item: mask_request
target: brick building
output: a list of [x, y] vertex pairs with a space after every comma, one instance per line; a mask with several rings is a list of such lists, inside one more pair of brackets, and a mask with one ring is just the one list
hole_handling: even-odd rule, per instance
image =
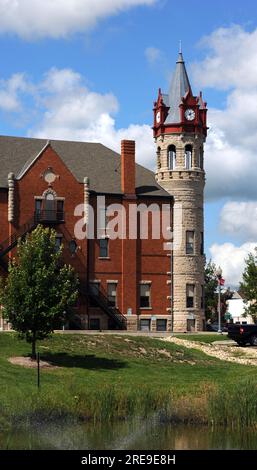
[[[203, 308], [203, 193], [204, 181], [203, 158], [203, 144], [206, 134], [206, 106], [202, 99], [193, 97], [181, 53], [180, 54], [169, 95], [159, 94], [154, 110], [154, 135], [157, 142], [157, 170], [156, 174], [135, 163], [135, 143], [131, 141], [121, 141], [121, 155], [99, 144], [10, 137], [0, 136], [0, 275], [7, 276], [8, 259], [14, 255], [18, 238], [32, 230], [39, 223], [56, 228], [56, 245], [63, 244], [65, 261], [75, 267], [80, 279], [80, 296], [74, 320], [65, 326], [69, 328], [149, 330], [153, 331], [202, 329], [204, 317]], [[175, 232], [182, 234], [182, 246], [173, 252], [167, 234], [174, 223]], [[110, 227], [116, 213], [115, 206], [122, 210], [119, 226], [122, 230], [122, 236], [114, 237]], [[182, 208], [180, 228], [173, 213], [173, 195]], [[155, 227], [157, 213], [161, 229], [158, 236], [152, 234]], [[142, 219], [146, 237], [140, 234]], [[0, 317], [0, 329], [8, 328]], [[85, 236], [85, 230], [91, 227], [91, 236]]]

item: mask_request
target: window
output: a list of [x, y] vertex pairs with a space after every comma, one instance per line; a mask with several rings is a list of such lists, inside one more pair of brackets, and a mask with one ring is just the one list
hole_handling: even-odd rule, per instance
[[111, 282], [107, 284], [107, 289], [108, 303], [110, 307], [116, 307], [117, 305], [117, 283], [111, 283]]
[[36, 215], [40, 215], [42, 206], [42, 199], [35, 199], [35, 211]]
[[51, 192], [47, 192], [45, 196], [45, 200], [44, 205], [45, 203], [44, 219], [47, 221], [51, 221], [56, 219], [56, 202], [54, 194], [51, 193]]
[[55, 249], [57, 253], [60, 249], [62, 244], [62, 235], [57, 235], [55, 238]]
[[190, 332], [194, 332], [195, 330], [195, 319], [187, 319], [187, 331]]
[[149, 319], [141, 319], [140, 322], [140, 330], [143, 331], [150, 331], [151, 325], [151, 320]]
[[64, 218], [64, 200], [57, 200], [57, 220], [63, 220]]
[[159, 331], [166, 331], [167, 329], [167, 320], [165, 319], [157, 319], [156, 324], [156, 330]]
[[203, 169], [204, 167], [204, 156], [203, 147], [200, 147], [199, 160], [199, 165], [200, 169]]
[[109, 239], [107, 238], [103, 239], [100, 239], [100, 254], [100, 258], [108, 258], [108, 251]]
[[201, 232], [201, 236], [200, 247], [200, 254], [203, 255], [204, 255], [204, 234], [205, 233]]
[[161, 157], [160, 159], [161, 155], [161, 149], [159, 146], [157, 149], [157, 169], [160, 169], [161, 167]]
[[186, 307], [189, 308], [194, 308], [194, 303], [195, 289], [195, 285], [191, 284], [187, 284], [186, 289]]
[[100, 286], [100, 282], [90, 282], [89, 285], [89, 290], [91, 295], [89, 298], [89, 306], [92, 307], [98, 307], [97, 298], [98, 297], [99, 297]]
[[99, 228], [102, 230], [106, 230], [107, 225], [108, 221], [107, 214], [107, 208], [105, 207], [100, 207], [99, 210]]
[[100, 282], [91, 282], [89, 283], [90, 293], [95, 296], [99, 296]]
[[70, 240], [69, 245], [69, 250], [72, 256], [74, 256], [77, 251], [78, 247], [75, 239], [71, 239], [73, 240]]
[[168, 166], [169, 170], [171, 170], [175, 169], [176, 165], [176, 147], [173, 145], [172, 145], [168, 147]]
[[194, 254], [194, 231], [187, 231], [186, 234], [186, 254]]
[[151, 284], [147, 283], [145, 284], [140, 284], [140, 307], [143, 308], [149, 308], [151, 307], [151, 303], [150, 294]]
[[98, 318], [91, 318], [89, 324], [89, 328], [92, 330], [100, 330], [100, 319]]
[[190, 145], [186, 145], [185, 150], [185, 168], [189, 170], [192, 168], [192, 146]]
[[201, 289], [201, 309], [204, 309], [204, 287], [202, 284]]

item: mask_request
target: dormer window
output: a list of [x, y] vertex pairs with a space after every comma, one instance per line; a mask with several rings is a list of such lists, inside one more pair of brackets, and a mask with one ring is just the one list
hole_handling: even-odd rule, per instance
[[170, 145], [168, 148], [168, 169], [170, 170], [174, 170], [176, 166], [176, 147], [174, 145]]
[[192, 169], [192, 146], [190, 145], [186, 145], [185, 150], [185, 168], [188, 170]]

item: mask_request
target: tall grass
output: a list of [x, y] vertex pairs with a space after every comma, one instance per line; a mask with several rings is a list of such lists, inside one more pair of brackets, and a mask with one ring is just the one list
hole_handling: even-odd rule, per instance
[[35, 392], [23, 398], [23, 404], [22, 408], [20, 399], [13, 399], [9, 398], [0, 404], [0, 416], [3, 418], [0, 421], [0, 428], [6, 427], [7, 423], [11, 424], [48, 421], [49, 422], [64, 419], [107, 421], [125, 419], [136, 416], [144, 418], [151, 415], [156, 411], [161, 412], [166, 414], [171, 402], [171, 395], [169, 391], [160, 391], [152, 390], [147, 387], [133, 390], [126, 390], [104, 385], [101, 390], [89, 391], [84, 389], [78, 390], [76, 387], [76, 395], [71, 388], [69, 395], [64, 391], [60, 391], [58, 395], [50, 390]]
[[232, 428], [237, 429], [249, 427], [257, 427], [257, 384], [251, 380], [245, 380], [234, 385], [233, 388], [218, 388], [215, 392], [211, 394], [208, 400], [208, 421], [215, 425], [220, 425], [229, 426]]
[[126, 390], [106, 385], [97, 390], [76, 389], [76, 395], [71, 388], [69, 395], [66, 390], [60, 391], [58, 395], [49, 389], [45, 391], [35, 392], [25, 398], [21, 412], [20, 399], [5, 401], [0, 404], [0, 428], [4, 429], [14, 424], [25, 424], [29, 422], [52, 422], [64, 419], [77, 420], [111, 421], [136, 417], [146, 418], [157, 412], [161, 420], [176, 423], [193, 424], [200, 424], [231, 427], [233, 429], [240, 429], [250, 427], [257, 427], [257, 384], [250, 380], [239, 382], [232, 387], [218, 388], [208, 384], [202, 388], [198, 395], [174, 397], [171, 391], [151, 389], [142, 387], [135, 389]]

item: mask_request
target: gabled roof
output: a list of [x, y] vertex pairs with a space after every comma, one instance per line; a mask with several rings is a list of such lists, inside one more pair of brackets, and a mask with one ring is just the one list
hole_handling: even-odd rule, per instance
[[180, 118], [180, 110], [179, 106], [183, 97], [187, 94], [188, 91], [192, 92], [183, 57], [182, 52], [179, 52], [178, 59], [176, 63], [176, 68], [172, 78], [169, 93], [169, 113], [165, 121], [165, 124], [175, 123], [179, 123], [181, 119]]
[[[78, 142], [51, 140], [49, 143], [53, 149], [59, 156], [78, 182], [82, 183], [85, 176], [89, 177], [90, 181], [90, 190], [98, 193], [115, 194], [122, 194], [121, 187], [121, 159], [119, 154], [99, 143]], [[13, 172], [16, 178], [21, 177], [33, 163], [37, 157], [47, 145], [48, 141], [44, 139], [25, 138], [4, 136], [0, 136], [0, 188], [8, 188], [7, 178], [9, 173]], [[138, 195], [171, 197], [166, 191], [157, 184], [154, 173], [140, 165], [136, 164], [136, 191]]]

